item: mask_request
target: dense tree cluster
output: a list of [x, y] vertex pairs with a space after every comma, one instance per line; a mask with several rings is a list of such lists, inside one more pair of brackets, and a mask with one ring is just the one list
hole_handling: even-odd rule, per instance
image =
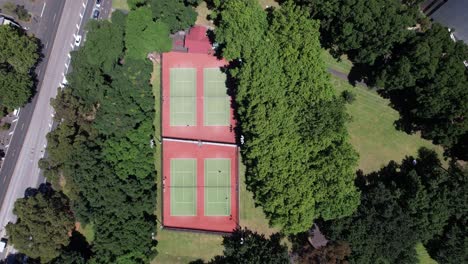
[[363, 63], [373, 63], [377, 57], [388, 54], [393, 46], [398, 43], [402, 43], [411, 32], [407, 28], [415, 26], [418, 12], [418, 7], [417, 3], [408, 3], [397, 0], [333, 0], [329, 1], [315, 0], [297, 0], [296, 1], [309, 6], [313, 17], [321, 21], [322, 37], [325, 45], [331, 48], [335, 55], [347, 54], [352, 58], [354, 62]]
[[198, 1], [190, 0], [151, 0], [151, 7], [153, 14], [154, 18], [163, 22], [169, 26], [171, 32], [175, 32], [180, 30], [184, 30], [192, 26], [195, 22], [197, 17], [197, 13], [194, 9], [192, 5], [198, 4]]
[[74, 217], [69, 206], [69, 200], [64, 194], [57, 192], [36, 192], [33, 196], [19, 199], [15, 203], [14, 212], [18, 218], [15, 224], [9, 223], [6, 228], [10, 241], [16, 249], [32, 258], [40, 260], [42, 263], [46, 263], [60, 255], [61, 249], [69, 244], [69, 236], [74, 228]]
[[[245, 137], [245, 143], [242, 147], [243, 159], [247, 167], [246, 175], [248, 187], [253, 191], [256, 200], [270, 219], [272, 224], [281, 226], [286, 233], [297, 233], [308, 229], [315, 218], [334, 219], [352, 214], [359, 202], [359, 194], [353, 184], [357, 155], [349, 143], [345, 123], [347, 119], [342, 99], [334, 95], [324, 64], [320, 58], [321, 50], [319, 41], [318, 22], [311, 20], [305, 11], [289, 3], [272, 12], [268, 18], [255, 0], [234, 0], [227, 1], [221, 6], [219, 28], [216, 32], [216, 39], [224, 48], [229, 59], [238, 58], [242, 60], [239, 67], [230, 70], [233, 80], [241, 132]], [[238, 28], [242, 24], [244, 28]]]
[[[141, 38], [141, 33], [129, 33], [128, 27], [139, 28], [158, 26], [151, 20], [139, 15], [152, 14], [148, 7], [140, 7], [126, 16], [119, 12], [113, 14], [112, 22], [102, 21], [90, 23], [87, 41], [82, 48], [72, 54], [72, 72], [67, 76], [68, 84], [57, 96], [52, 103], [56, 111], [55, 119], [60, 125], [48, 135], [48, 158], [41, 160], [40, 166], [45, 169], [45, 175], [56, 187], [64, 189], [72, 201], [72, 208], [81, 224], [93, 224], [95, 238], [92, 245], [92, 261], [98, 263], [146, 263], [156, 255], [155, 242], [152, 237], [155, 232], [155, 190], [154, 153], [149, 144], [153, 136], [154, 100], [150, 83], [152, 64], [145, 58], [146, 53], [154, 51], [161, 52], [168, 48], [160, 44], [168, 39], [168, 35], [149, 34]], [[72, 251], [61, 255], [60, 259], [83, 259]], [[107, 37], [111, 37], [113, 41], [110, 47]]]
[[274, 264], [285, 264], [290, 263], [286, 245], [281, 244], [281, 236], [278, 234], [274, 234], [267, 238], [262, 234], [259, 234], [248, 229], [236, 229], [232, 234], [224, 237], [222, 243], [224, 247], [223, 255], [214, 257], [209, 263], [212, 264], [223, 264], [246, 263], [250, 263], [261, 264], [265, 263]]
[[[449, 170], [442, 168], [439, 160], [434, 152], [424, 149], [420, 149], [418, 158], [407, 157], [401, 164], [391, 162], [381, 170], [359, 178], [359, 185], [362, 192], [361, 203], [358, 209], [351, 217], [326, 222], [326, 232], [333, 240], [344, 240], [350, 244], [352, 251], [350, 258], [351, 263], [416, 263], [415, 245], [421, 241], [425, 244], [435, 236], [442, 234], [445, 229], [451, 229], [449, 219], [453, 216], [465, 214], [468, 208], [466, 201], [466, 190], [467, 186], [466, 175], [462, 174], [456, 164], [452, 164]], [[459, 242], [454, 239], [454, 245]], [[449, 250], [459, 250], [453, 247]]]
[[26, 103], [32, 94], [33, 82], [32, 76], [30, 72], [37, 62], [39, 58], [39, 44], [37, 39], [31, 36], [26, 35], [21, 29], [10, 25], [4, 25], [0, 27], [0, 106], [12, 109], [22, 106]]
[[[468, 120], [465, 115], [468, 111], [468, 72], [462, 62], [468, 57], [468, 46], [461, 41], [453, 42], [447, 29], [435, 23], [427, 32], [416, 34], [398, 47], [392, 56], [386, 60], [382, 67], [378, 70], [377, 85], [384, 88], [402, 115], [402, 127], [409, 132], [421, 131], [423, 136], [458, 153], [452, 153], [463, 159], [468, 159], [467, 144], [466, 140], [468, 136]], [[457, 148], [461, 148], [465, 150], [457, 151]]]
[[350, 79], [365, 79], [369, 85], [385, 89], [385, 93], [392, 99], [392, 103], [400, 113], [399, 127], [408, 132], [420, 131], [422, 136], [444, 146], [448, 156], [468, 160], [468, 122], [466, 118], [468, 93], [466, 89], [468, 74], [462, 62], [468, 57], [468, 48], [465, 43], [452, 41], [448, 29], [436, 24], [427, 23], [428, 19], [419, 12], [420, 0], [401, 1], [397, 0], [334, 0], [330, 1], [312, 0], [296, 0], [296, 2], [308, 7], [312, 17], [321, 20], [322, 43], [336, 58], [345, 53], [355, 64]]

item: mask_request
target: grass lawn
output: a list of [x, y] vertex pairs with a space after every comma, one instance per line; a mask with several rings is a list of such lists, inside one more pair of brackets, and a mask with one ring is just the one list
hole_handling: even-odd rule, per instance
[[360, 155], [359, 166], [365, 173], [377, 170], [392, 160], [399, 162], [407, 155], [415, 155], [420, 147], [425, 147], [436, 150], [440, 158], [442, 158], [442, 148], [434, 145], [429, 141], [423, 139], [417, 134], [410, 135], [398, 130], [394, 126], [394, 121], [399, 118], [398, 112], [389, 106], [389, 101], [381, 97], [377, 93], [362, 86], [352, 87], [348, 82], [337, 77], [331, 76], [332, 83], [338, 93], [340, 93], [344, 90], [351, 90], [356, 96], [356, 100], [351, 104], [346, 105], [352, 120], [348, 124], [348, 129], [351, 138], [351, 142]]
[[437, 264], [437, 262], [430, 257], [422, 243], [420, 243], [416, 246], [416, 250], [419, 261], [420, 264]]
[[127, 10], [128, 12], [129, 8], [127, 2], [127, 0], [112, 0], [112, 8], [114, 9]]
[[197, 25], [201, 25], [209, 27], [214, 27], [214, 24], [209, 21], [207, 17], [211, 12], [212, 11], [207, 8], [207, 5], [205, 1], [203, 1], [196, 7], [196, 11], [198, 15], [195, 24]]
[[348, 74], [353, 66], [351, 61], [349, 61], [345, 55], [341, 56], [340, 61], [337, 61], [327, 50], [323, 49], [322, 54], [322, 58], [329, 69], [330, 68], [331, 68], [337, 71]]

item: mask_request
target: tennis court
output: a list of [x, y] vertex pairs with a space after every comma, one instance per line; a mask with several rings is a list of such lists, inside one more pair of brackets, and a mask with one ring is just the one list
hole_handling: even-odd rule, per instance
[[227, 93], [226, 82], [226, 75], [218, 68], [205, 68], [204, 71], [204, 126], [228, 126], [230, 123], [230, 98]]
[[195, 126], [196, 124], [196, 68], [170, 68], [170, 126]]
[[196, 159], [171, 159], [170, 165], [171, 175], [171, 182], [172, 180], [171, 189], [171, 215], [176, 216], [192, 216], [196, 215], [196, 168]]
[[205, 171], [205, 215], [210, 216], [226, 216], [230, 215], [231, 199], [231, 173], [230, 175], [231, 167], [231, 159], [204, 159]]

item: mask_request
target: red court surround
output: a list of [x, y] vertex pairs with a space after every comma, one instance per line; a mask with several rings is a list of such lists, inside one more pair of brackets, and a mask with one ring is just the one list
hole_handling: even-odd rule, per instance
[[[162, 133], [163, 137], [200, 140], [218, 142], [235, 143], [235, 135], [234, 130], [236, 123], [233, 116], [233, 111], [231, 107], [231, 117], [230, 126], [204, 126], [204, 81], [203, 74], [204, 68], [219, 68], [224, 66], [228, 63], [224, 60], [219, 60], [212, 55], [195, 53], [169, 52], [162, 55]], [[196, 85], [197, 89], [196, 93], [197, 99], [196, 109], [197, 113], [197, 125], [188, 127], [184, 126], [170, 126], [170, 68], [196, 68]]]
[[[209, 231], [231, 232], [237, 227], [238, 219], [238, 191], [237, 187], [238, 171], [238, 150], [236, 146], [223, 146], [204, 143], [200, 146], [195, 142], [187, 142], [164, 140], [163, 147], [163, 225], [167, 227], [193, 229]], [[204, 216], [204, 158], [227, 158], [231, 159], [231, 216]], [[196, 216], [170, 216], [170, 193], [171, 189], [170, 160], [173, 158], [193, 158], [197, 159], [197, 186], [201, 186], [197, 190], [197, 203]]]

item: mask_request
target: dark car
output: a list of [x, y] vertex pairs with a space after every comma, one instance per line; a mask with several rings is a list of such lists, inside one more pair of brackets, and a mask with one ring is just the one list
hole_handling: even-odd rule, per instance
[[102, 0], [96, 0], [96, 7], [98, 7], [98, 9], [101, 5]]
[[94, 10], [93, 15], [93, 19], [98, 19], [99, 18], [100, 12], [99, 10]]

